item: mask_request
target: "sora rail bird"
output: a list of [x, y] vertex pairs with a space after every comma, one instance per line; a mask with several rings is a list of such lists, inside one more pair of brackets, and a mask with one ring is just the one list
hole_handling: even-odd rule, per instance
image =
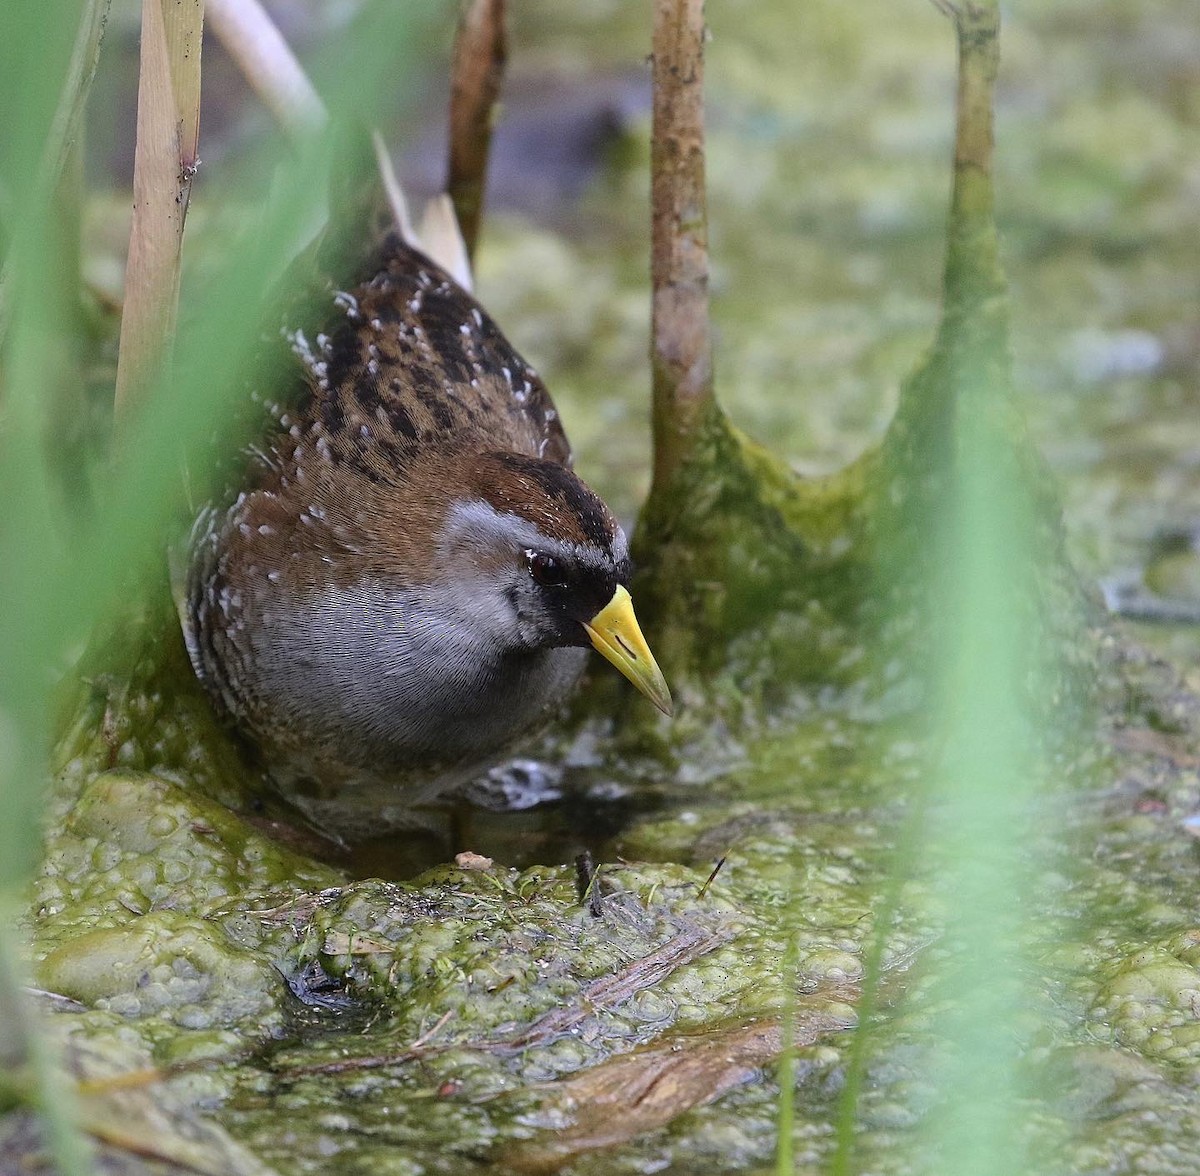
[[556, 708], [576, 681], [591, 645], [664, 712], [671, 713], [670, 693], [635, 619], [628, 588], [631, 570], [625, 535], [604, 502], [571, 471], [571, 450], [547, 389], [470, 294], [393, 229], [359, 266], [353, 282], [326, 285], [314, 329], [284, 328], [293, 375], [226, 498], [204, 510], [193, 529], [181, 613], [192, 665], [220, 713], [255, 746], [279, 790], [323, 829], [349, 842], [403, 825], [414, 806], [478, 773]]

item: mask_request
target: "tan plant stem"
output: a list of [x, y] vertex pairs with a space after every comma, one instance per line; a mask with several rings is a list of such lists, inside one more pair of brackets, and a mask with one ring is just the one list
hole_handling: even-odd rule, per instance
[[703, 47], [705, 32], [702, 0], [655, 0], [653, 41], [652, 216], [652, 345], [654, 457], [654, 493], [664, 492], [700, 437], [708, 415], [715, 409], [708, 298], [708, 264], [704, 148]]
[[208, 24], [256, 93], [287, 132], [296, 139], [305, 141], [328, 121], [326, 109], [299, 62], [259, 0], [206, 0]]
[[[946, 305], [968, 292], [961, 287], [965, 280], [994, 279], [999, 294], [1003, 292], [993, 214], [994, 198], [992, 167], [994, 148], [993, 115], [995, 83], [999, 65], [999, 11], [995, 0], [964, 0], [948, 7], [955, 26], [958, 50], [958, 73], [953, 193], [950, 224], [951, 234], [946, 277]], [[986, 259], [973, 255], [968, 265], [957, 264], [969, 248], [986, 250]]]
[[452, 200], [469, 259], [473, 260], [477, 244], [492, 131], [507, 58], [507, 40], [505, 0], [470, 0], [458, 24], [452, 63], [448, 170], [446, 188]]
[[119, 428], [169, 362], [175, 329], [179, 287], [182, 239], [193, 178], [198, 162], [201, 43], [205, 0], [143, 0], [134, 185], [134, 205], [120, 341], [115, 404]]

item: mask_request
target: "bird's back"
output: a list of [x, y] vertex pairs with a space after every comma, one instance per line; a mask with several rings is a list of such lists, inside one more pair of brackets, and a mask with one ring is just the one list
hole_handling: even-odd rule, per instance
[[360, 266], [355, 280], [337, 287], [331, 282], [307, 316], [308, 326], [285, 323], [282, 330], [300, 367], [302, 385], [280, 424], [295, 439], [315, 430], [336, 461], [359, 467], [368, 478], [391, 480], [417, 451], [452, 439], [477, 448], [511, 452], [569, 465], [571, 449], [542, 379], [513, 348], [487, 313], [441, 268], [392, 232]]

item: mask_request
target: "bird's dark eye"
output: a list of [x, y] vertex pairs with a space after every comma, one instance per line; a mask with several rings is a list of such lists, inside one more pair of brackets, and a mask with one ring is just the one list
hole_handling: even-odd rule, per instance
[[567, 575], [565, 567], [559, 560], [544, 553], [531, 551], [526, 554], [531, 577], [540, 585], [546, 587], [564, 586], [567, 582]]

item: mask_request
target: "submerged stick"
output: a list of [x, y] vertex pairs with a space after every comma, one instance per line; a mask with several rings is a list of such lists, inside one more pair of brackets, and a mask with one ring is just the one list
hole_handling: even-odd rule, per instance
[[651, 158], [652, 242], [651, 272], [653, 297], [651, 354], [653, 375], [654, 495], [668, 486], [701, 435], [702, 427], [715, 406], [709, 316], [707, 227], [704, 144], [703, 47], [705, 32], [702, 0], [655, 0], [653, 42], [653, 114]]
[[446, 189], [452, 201], [469, 259], [473, 262], [478, 238], [491, 137], [507, 56], [507, 40], [505, 0], [471, 0], [458, 25], [451, 71], [449, 153]]
[[157, 377], [170, 354], [175, 331], [183, 231], [198, 155], [201, 46], [204, 0], [143, 0], [134, 185], [134, 208], [120, 339], [115, 406], [119, 422], [126, 419]]

